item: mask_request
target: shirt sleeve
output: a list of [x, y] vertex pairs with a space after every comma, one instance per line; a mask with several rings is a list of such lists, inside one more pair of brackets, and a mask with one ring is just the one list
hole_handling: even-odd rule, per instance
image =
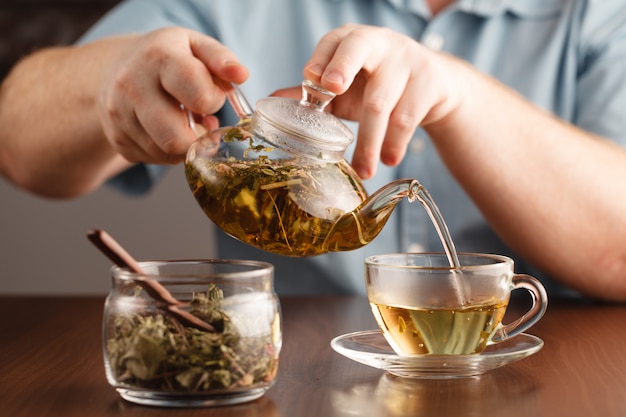
[[139, 163], [110, 179], [107, 184], [128, 194], [135, 195], [141, 195], [147, 193], [158, 181], [168, 168], [161, 165]]
[[580, 60], [578, 64], [578, 77], [574, 123], [584, 129], [612, 140], [621, 145], [626, 147], [626, 93], [626, 9], [622, 2], [610, 1], [597, 6], [588, 8], [588, 13], [584, 15], [581, 26]]
[[210, 18], [197, 10], [193, 0], [125, 0], [109, 11], [80, 38], [77, 43], [87, 43], [107, 36], [137, 33], [144, 33], [166, 27], [179, 26], [195, 30], [207, 32]]

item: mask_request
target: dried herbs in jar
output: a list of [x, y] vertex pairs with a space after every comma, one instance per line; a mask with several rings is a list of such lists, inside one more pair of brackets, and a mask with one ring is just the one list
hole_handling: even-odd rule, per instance
[[[268, 384], [275, 378], [278, 365], [278, 346], [276, 342], [280, 331], [276, 326], [264, 324], [267, 331], [251, 332], [257, 318], [240, 310], [236, 303], [226, 307], [222, 291], [212, 284], [205, 293], [195, 293], [187, 308], [194, 315], [210, 324], [216, 331], [211, 332], [184, 325], [165, 311], [151, 309], [145, 312], [132, 311], [125, 313], [125, 308], [116, 308], [117, 313], [109, 312], [109, 329], [105, 331], [105, 352], [109, 377], [114, 379], [114, 385], [153, 391], [198, 393], [239, 389]], [[257, 293], [256, 302], [266, 300], [263, 294]], [[272, 320], [278, 322], [277, 311]], [[118, 300], [123, 304], [130, 300]], [[276, 310], [270, 306], [270, 311]]]

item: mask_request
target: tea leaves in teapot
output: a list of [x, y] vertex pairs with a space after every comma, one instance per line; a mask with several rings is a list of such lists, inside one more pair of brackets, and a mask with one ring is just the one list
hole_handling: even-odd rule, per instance
[[266, 158], [249, 161], [243, 160], [205, 160], [186, 165], [185, 170], [187, 180], [196, 199], [207, 216], [225, 232], [244, 242], [268, 251], [289, 256], [309, 256], [328, 252], [324, 244], [328, 233], [340, 216], [355, 209], [366, 196], [365, 190], [351, 179], [347, 163], [313, 163], [306, 165], [293, 165], [285, 162], [279, 163]]

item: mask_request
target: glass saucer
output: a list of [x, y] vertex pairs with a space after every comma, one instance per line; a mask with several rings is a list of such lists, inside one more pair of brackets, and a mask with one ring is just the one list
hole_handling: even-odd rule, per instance
[[369, 366], [385, 370], [391, 374], [402, 377], [419, 378], [457, 378], [477, 376], [494, 369], [522, 359], [539, 351], [543, 346], [543, 341], [538, 337], [523, 333], [501, 343], [490, 345], [480, 354], [462, 355], [440, 355], [400, 356], [396, 354], [388, 344], [380, 330], [370, 330], [351, 333], [336, 337], [331, 342], [331, 347], [337, 352], [353, 360]]

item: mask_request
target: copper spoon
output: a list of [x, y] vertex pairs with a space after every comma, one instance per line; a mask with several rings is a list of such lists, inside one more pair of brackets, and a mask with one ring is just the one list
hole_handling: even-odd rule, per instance
[[[145, 279], [144, 277], [139, 277], [134, 280], [153, 298], [166, 304], [168, 311], [182, 322], [193, 327], [203, 330], [213, 332], [217, 331], [214, 327], [192, 314], [178, 307], [186, 305], [177, 299], [162, 285], [157, 281]], [[98, 229], [94, 229], [89, 231], [87, 235], [89, 240], [103, 253], [119, 267], [128, 269], [136, 274], [145, 275], [138, 263], [122, 246], [105, 231]]]

